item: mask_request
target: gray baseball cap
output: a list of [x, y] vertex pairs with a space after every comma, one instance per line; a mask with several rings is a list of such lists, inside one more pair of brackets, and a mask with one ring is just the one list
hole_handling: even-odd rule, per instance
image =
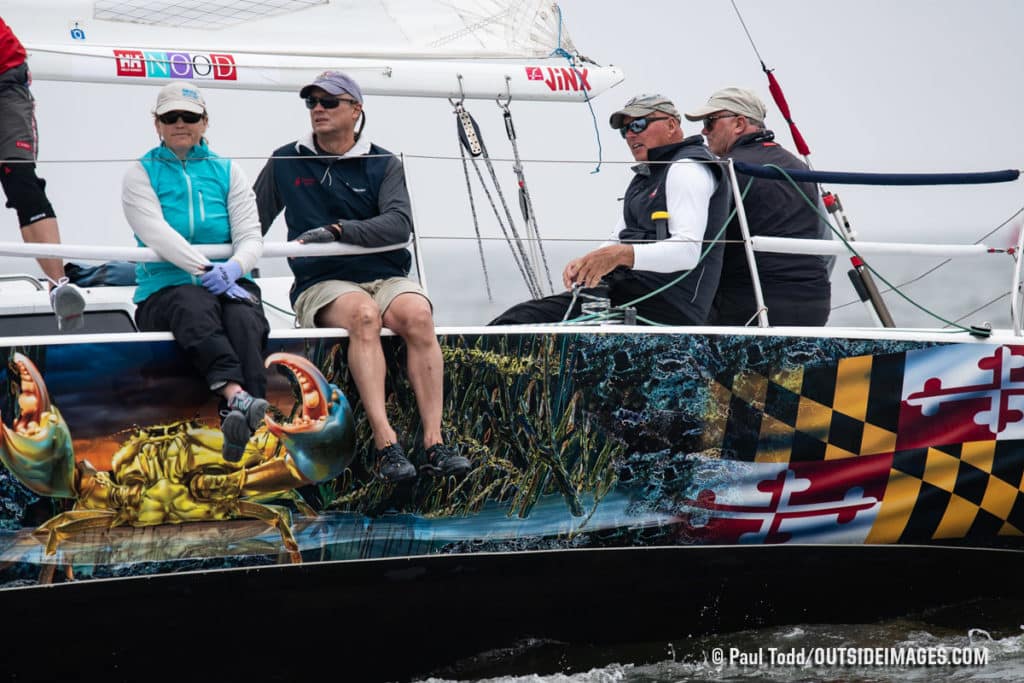
[[611, 115], [609, 122], [613, 129], [619, 129], [623, 127], [623, 121], [625, 117], [640, 118], [656, 112], [662, 112], [678, 120], [680, 119], [680, 113], [671, 100], [660, 94], [639, 94], [630, 99], [622, 108]]
[[686, 118], [690, 121], [699, 121], [711, 114], [723, 110], [744, 116], [748, 119], [763, 124], [766, 114], [766, 108], [764, 103], [752, 90], [736, 87], [727, 87], [713, 93], [705, 105], [685, 114]]
[[314, 82], [303, 87], [299, 94], [301, 98], [305, 98], [313, 88], [320, 88], [332, 95], [348, 94], [362, 105], [363, 99], [361, 89], [355, 81], [347, 75], [339, 71], [327, 70], [317, 76]]

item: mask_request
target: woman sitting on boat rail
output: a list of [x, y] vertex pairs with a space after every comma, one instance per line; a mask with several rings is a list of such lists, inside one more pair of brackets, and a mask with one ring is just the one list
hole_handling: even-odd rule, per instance
[[[124, 178], [122, 192], [123, 209], [140, 245], [152, 248], [164, 261], [137, 264], [136, 323], [142, 331], [169, 331], [213, 391], [221, 396], [223, 443], [223, 456], [230, 461], [240, 461], [247, 441], [263, 419], [268, 403], [264, 400], [267, 385], [263, 362], [270, 327], [263, 313], [258, 285], [243, 275], [253, 268], [263, 251], [263, 241], [254, 193], [242, 167], [211, 152], [204, 137], [208, 124], [205, 98], [192, 82], [174, 82], [161, 89], [154, 111], [154, 124], [161, 143], [129, 168]], [[227, 261], [212, 264], [193, 244], [233, 244], [233, 253]]]

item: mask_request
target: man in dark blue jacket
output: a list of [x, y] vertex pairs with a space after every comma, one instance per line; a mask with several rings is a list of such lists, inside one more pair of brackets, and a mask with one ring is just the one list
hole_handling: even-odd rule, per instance
[[[766, 107], [755, 93], [742, 88], [728, 87], [714, 93], [706, 104], [685, 115], [689, 121], [703, 121], [703, 132], [711, 151], [720, 156], [754, 164], [773, 164], [783, 168], [806, 170], [805, 164], [774, 141], [774, 133], [764, 128]], [[826, 324], [830, 311], [830, 260], [821, 256], [758, 252], [755, 257], [769, 324], [788, 326], [821, 326]], [[756, 178], [737, 173], [740, 192], [746, 191], [744, 205], [751, 237], [757, 235], [813, 239], [830, 237], [830, 229], [812, 205], [818, 202], [817, 187], [812, 183], [799, 183], [799, 190], [788, 182]], [[721, 325], [744, 325], [753, 321], [758, 311], [738, 218], [734, 216], [727, 228], [722, 270], [709, 322]]]
[[392, 250], [369, 254], [293, 258], [288, 260], [295, 278], [290, 296], [298, 321], [304, 327], [339, 327], [349, 331], [348, 364], [373, 432], [376, 475], [389, 482], [409, 481], [418, 475], [387, 417], [385, 407], [386, 364], [379, 336], [384, 325], [405, 339], [409, 379], [418, 400], [426, 459], [420, 469], [432, 475], [462, 476], [470, 469], [470, 462], [442, 441], [441, 418], [443, 399], [443, 362], [433, 323], [431, 303], [418, 283], [408, 278], [412, 258], [406, 246], [413, 229], [410, 203], [402, 164], [393, 154], [360, 138], [364, 119], [362, 91], [344, 72], [326, 71], [299, 92], [311, 114], [312, 133], [275, 151], [254, 184], [264, 233], [283, 209], [290, 239], [301, 243], [337, 241], [367, 247], [395, 246]]

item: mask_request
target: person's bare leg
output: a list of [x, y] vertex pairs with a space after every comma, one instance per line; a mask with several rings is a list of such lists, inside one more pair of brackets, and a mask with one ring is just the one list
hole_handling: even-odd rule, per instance
[[[56, 218], [43, 218], [21, 228], [23, 241], [27, 243], [60, 244], [60, 238], [58, 224]], [[56, 258], [40, 258], [36, 260], [46, 276], [55, 283], [65, 276], [62, 259]]]
[[380, 339], [382, 321], [378, 306], [369, 295], [362, 292], [353, 292], [342, 295], [320, 310], [317, 315], [317, 325], [321, 327], [338, 327], [346, 329], [349, 335], [348, 364], [373, 434], [375, 448], [380, 449], [397, 441], [397, 435], [387, 418], [385, 404], [385, 387], [386, 365]]
[[430, 305], [424, 297], [414, 293], [406, 293], [395, 298], [383, 316], [384, 324], [404, 339], [407, 350], [408, 377], [414, 391], [423, 429], [423, 446], [427, 448], [443, 441], [441, 430], [441, 420], [443, 404], [443, 358], [435, 332]]

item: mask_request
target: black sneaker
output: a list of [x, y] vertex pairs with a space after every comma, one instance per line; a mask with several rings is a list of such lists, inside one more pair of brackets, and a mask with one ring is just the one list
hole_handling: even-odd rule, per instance
[[465, 457], [457, 453], [449, 446], [443, 443], [438, 443], [426, 449], [426, 463], [421, 466], [421, 470], [435, 477], [446, 477], [453, 476], [461, 479], [471, 468], [470, 461]]
[[269, 403], [261, 398], [254, 398], [244, 390], [235, 395], [228, 405], [229, 411], [222, 423], [221, 428], [223, 434], [222, 457], [229, 462], [237, 462], [241, 460], [246, 446], [251, 436], [263, 420]]
[[396, 483], [412, 479], [417, 476], [417, 470], [407, 458], [401, 446], [395, 442], [375, 451], [376, 462], [375, 469], [376, 476], [387, 482]]

